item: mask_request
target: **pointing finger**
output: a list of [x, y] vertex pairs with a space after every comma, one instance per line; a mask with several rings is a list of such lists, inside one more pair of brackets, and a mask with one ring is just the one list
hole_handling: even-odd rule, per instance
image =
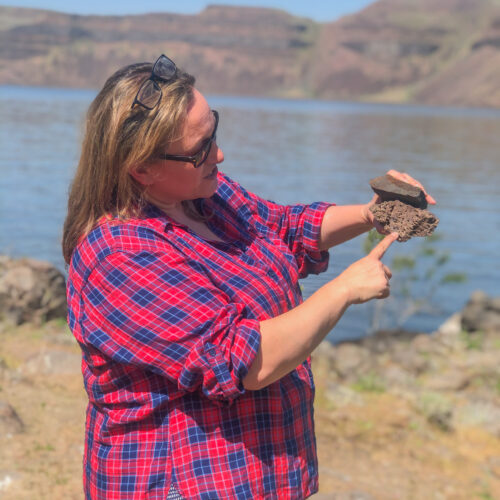
[[394, 232], [387, 236], [376, 246], [372, 249], [369, 255], [374, 257], [380, 260], [384, 255], [387, 250], [390, 246], [398, 237], [398, 233]]

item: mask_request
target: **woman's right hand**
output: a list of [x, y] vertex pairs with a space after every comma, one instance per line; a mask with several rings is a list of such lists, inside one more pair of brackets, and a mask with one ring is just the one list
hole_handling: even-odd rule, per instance
[[389, 280], [392, 272], [380, 261], [385, 252], [397, 237], [397, 232], [384, 238], [368, 255], [351, 265], [335, 279], [324, 285], [299, 305], [278, 316], [260, 322], [261, 341], [257, 355], [243, 381], [245, 389], [255, 390], [263, 388], [287, 374], [305, 360], [336, 324], [350, 304], [365, 302], [374, 298], [383, 298], [389, 296]]
[[338, 286], [339, 282], [344, 286], [347, 292], [347, 300], [348, 304], [358, 304], [363, 303], [375, 298], [380, 299], [387, 298], [390, 294], [390, 288], [389, 281], [393, 275], [390, 270], [381, 260], [388, 248], [398, 237], [398, 233], [392, 233], [387, 236], [375, 247], [371, 251], [367, 256], [355, 262], [339, 275], [336, 281]]

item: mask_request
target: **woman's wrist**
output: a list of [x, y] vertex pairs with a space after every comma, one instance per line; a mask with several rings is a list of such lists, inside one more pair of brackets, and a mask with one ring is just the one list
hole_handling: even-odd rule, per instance
[[325, 250], [351, 239], [370, 230], [373, 226], [373, 216], [369, 209], [372, 204], [364, 205], [346, 205], [330, 206], [325, 213], [323, 218], [318, 246], [320, 250]]
[[331, 299], [333, 303], [339, 304], [341, 308], [345, 311], [348, 307], [354, 303], [351, 287], [350, 287], [343, 274], [341, 274], [326, 285], [330, 287], [331, 291]]
[[374, 227], [373, 222], [374, 218], [372, 213], [370, 209], [373, 204], [374, 203], [370, 202], [369, 203], [362, 205], [361, 206], [361, 217], [360, 215], [361, 220], [361, 224], [365, 225], [367, 227], [367, 231]]

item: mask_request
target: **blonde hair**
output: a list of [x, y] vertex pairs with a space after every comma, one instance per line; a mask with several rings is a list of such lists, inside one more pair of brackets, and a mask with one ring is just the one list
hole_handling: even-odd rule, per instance
[[[162, 90], [161, 102], [151, 111], [137, 105], [130, 109], [140, 85], [151, 75], [152, 63], [140, 63], [124, 67], [112, 75], [91, 104], [87, 113], [84, 136], [79, 164], [69, 193], [67, 217], [64, 224], [62, 248], [65, 261], [69, 264], [73, 251], [81, 237], [89, 233], [103, 215], [112, 215], [124, 219], [139, 215], [144, 204], [144, 189], [130, 174], [131, 169], [143, 165], [163, 152], [180, 131], [186, 117], [188, 107], [193, 97], [194, 77], [179, 70], [172, 81], [159, 83]], [[191, 202], [182, 202], [193, 216], [195, 209]]]

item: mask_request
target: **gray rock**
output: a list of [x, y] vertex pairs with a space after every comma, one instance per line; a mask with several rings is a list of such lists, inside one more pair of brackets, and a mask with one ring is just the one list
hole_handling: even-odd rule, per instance
[[493, 311], [499, 314], [500, 314], [500, 297], [494, 297], [489, 299], [489, 308]]
[[475, 290], [471, 295], [469, 299], [469, 304], [478, 304], [485, 305], [488, 301], [489, 300], [488, 296], [484, 291], [480, 290]]
[[427, 418], [428, 422], [434, 425], [443, 431], [450, 432], [454, 430], [453, 421], [453, 416], [454, 404], [451, 398], [442, 393], [434, 392], [423, 392], [418, 397], [415, 404], [418, 410]]
[[400, 329], [395, 329], [391, 330], [381, 330], [358, 341], [356, 341], [358, 345], [361, 345], [369, 350], [371, 353], [382, 354], [393, 351], [395, 347], [401, 346], [406, 342], [410, 341], [416, 337], [418, 333], [407, 331]]
[[404, 369], [397, 365], [391, 365], [384, 369], [383, 377], [387, 384], [391, 386], [402, 387], [410, 387], [414, 386], [416, 381], [415, 377], [411, 375], [409, 371]]
[[427, 203], [424, 192], [419, 188], [395, 178], [387, 174], [370, 180], [370, 185], [374, 192], [377, 193], [383, 202], [397, 200], [417, 208], [423, 209], [427, 208]]
[[23, 422], [15, 410], [8, 401], [0, 400], [0, 435], [4, 436], [7, 435], [7, 436], [23, 432], [25, 427]]
[[484, 311], [482, 315], [478, 321], [473, 322], [467, 321], [467, 317], [464, 321], [464, 328], [468, 331], [500, 331], [500, 314], [493, 311]]
[[324, 340], [315, 349], [312, 354], [313, 359], [322, 359], [333, 360], [335, 356], [335, 347], [330, 341]]
[[351, 405], [362, 406], [364, 403], [362, 396], [352, 389], [345, 385], [338, 384], [334, 383], [329, 383], [325, 391], [325, 396], [332, 405], [336, 408], [340, 408]]
[[433, 354], [442, 355], [446, 355], [448, 351], [448, 347], [440, 342], [440, 338], [432, 334], [419, 334], [411, 341], [410, 345], [412, 349], [421, 354], [426, 355]]
[[460, 334], [461, 330], [461, 323], [462, 317], [461, 313], [455, 313], [446, 320], [438, 329], [437, 333], [444, 337], [452, 337], [454, 338]]
[[79, 374], [81, 371], [81, 355], [73, 353], [57, 350], [49, 350], [37, 354], [28, 360], [21, 368], [22, 373], [25, 375], [41, 374], [48, 375], [55, 374], [62, 375]]
[[451, 352], [454, 351], [461, 350], [463, 346], [463, 335], [461, 321], [462, 316], [461, 313], [455, 313], [446, 320], [433, 335], [436, 340], [437, 341]]
[[394, 362], [398, 363], [403, 369], [412, 375], [416, 376], [428, 370], [431, 365], [431, 363], [428, 357], [422, 355], [410, 347], [403, 350], [399, 350], [394, 353], [393, 358]]
[[67, 309], [66, 300], [65, 280], [63, 274], [56, 268], [47, 262], [37, 261], [33, 259], [13, 259], [3, 256], [0, 260], [0, 319], [16, 325], [26, 322], [39, 322], [58, 317], [65, 317]]
[[456, 391], [465, 389], [469, 384], [471, 380], [471, 375], [463, 371], [456, 369], [452, 369], [441, 373], [435, 373], [426, 378], [422, 381], [422, 385], [428, 389], [442, 391]]
[[350, 343], [345, 342], [336, 346], [333, 359], [333, 368], [341, 377], [345, 378], [354, 376], [367, 368], [369, 363], [370, 353], [366, 348]]
[[428, 419], [429, 422], [437, 427], [441, 430], [445, 432], [452, 432], [454, 429], [452, 423], [453, 414], [452, 411], [447, 411], [445, 412], [435, 413], [429, 416]]
[[331, 500], [376, 500], [372, 495], [365, 492], [357, 491], [351, 491], [353, 492], [348, 492], [336, 493], [330, 496]]
[[480, 331], [500, 331], [500, 297], [495, 298], [491, 298], [481, 291], [476, 291], [471, 296], [462, 312], [462, 328], [467, 331], [471, 332]]

